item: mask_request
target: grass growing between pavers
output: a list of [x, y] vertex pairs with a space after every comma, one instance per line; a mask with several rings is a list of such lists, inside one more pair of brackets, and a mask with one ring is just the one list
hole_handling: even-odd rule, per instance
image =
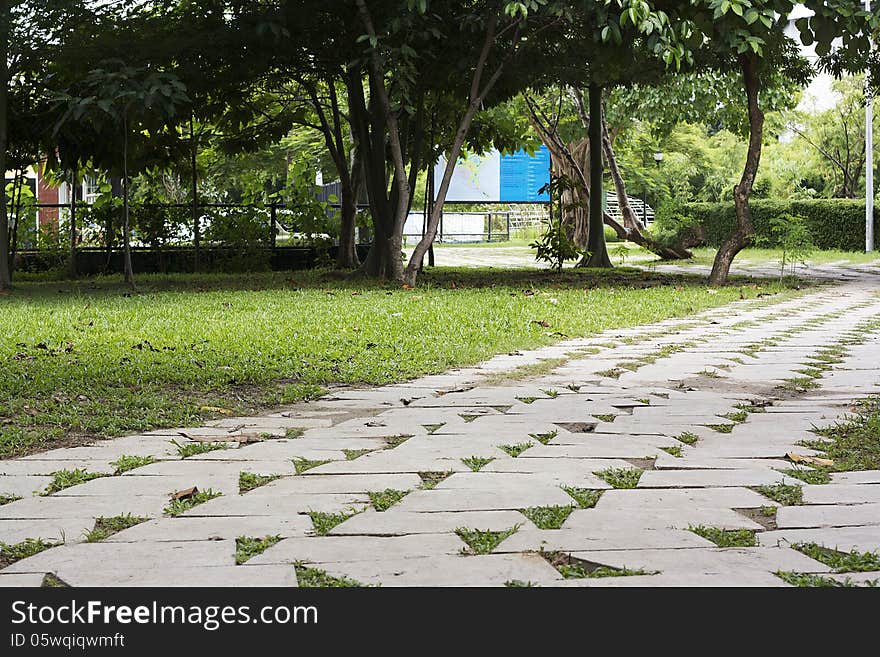
[[114, 475], [120, 475], [124, 473], [156, 462], [155, 458], [150, 456], [122, 455], [115, 461], [109, 464], [115, 467]]
[[278, 474], [266, 475], [260, 475], [242, 470], [239, 475], [239, 494], [244, 494], [250, 491], [265, 485], [282, 477], [283, 476]]
[[229, 443], [217, 441], [213, 442], [193, 442], [181, 443], [173, 439], [171, 443], [176, 447], [178, 455], [183, 459], [198, 455], [220, 450], [224, 450], [229, 448]]
[[85, 542], [99, 542], [119, 532], [147, 521], [150, 518], [132, 516], [130, 513], [124, 515], [109, 517], [98, 517], [95, 521], [93, 529], [85, 533]]
[[386, 449], [393, 449], [401, 445], [414, 436], [410, 434], [399, 434], [401, 435], [388, 436], [384, 438], [386, 445]]
[[328, 534], [333, 528], [352, 517], [360, 513], [364, 510], [352, 509], [340, 513], [318, 512], [312, 511], [307, 514], [310, 518], [312, 522], [315, 534], [321, 536]]
[[68, 588], [71, 586], [62, 580], [54, 573], [45, 573], [40, 586], [42, 588]]
[[52, 481], [48, 484], [42, 495], [50, 495], [60, 491], [95, 479], [104, 477], [109, 475], [98, 473], [91, 473], [81, 469], [76, 469], [72, 470], [64, 470], [53, 472], [51, 476], [53, 477]]
[[834, 465], [828, 469], [838, 472], [872, 470], [880, 469], [880, 397], [874, 397], [860, 401], [855, 408], [855, 413], [844, 420], [828, 427], [814, 430], [823, 439], [800, 442], [801, 445], [824, 453], [825, 457], [834, 461]]
[[424, 490], [432, 490], [440, 483], [453, 474], [453, 471], [438, 472], [425, 471], [417, 473], [422, 481], [420, 488]]
[[858, 586], [852, 580], [848, 578], [843, 581], [815, 574], [798, 573], [787, 571], [777, 571], [775, 575], [790, 585], [801, 588], [852, 588]]
[[876, 552], [860, 552], [856, 550], [845, 552], [829, 548], [813, 543], [797, 543], [792, 545], [792, 548], [817, 561], [832, 568], [835, 573], [870, 572], [880, 571], [880, 554]]
[[540, 529], [547, 530], [561, 529], [564, 523], [568, 518], [574, 509], [570, 504], [566, 506], [556, 506], [534, 507], [519, 510], [523, 515]]
[[595, 507], [602, 495], [604, 491], [602, 490], [582, 488], [570, 486], [561, 486], [562, 490], [575, 500], [581, 509], [590, 509]]
[[776, 502], [784, 506], [795, 506], [803, 504], [803, 490], [800, 485], [784, 484], [779, 484], [775, 485], [768, 485], [758, 486], [754, 488], [755, 491]]
[[534, 446], [534, 444], [530, 442], [525, 442], [523, 443], [515, 444], [499, 445], [499, 448], [512, 457], [515, 458], [519, 457], [525, 451]]
[[368, 492], [368, 496], [372, 505], [377, 512], [385, 512], [395, 504], [404, 498], [410, 491], [406, 490], [397, 490], [388, 488], [382, 491], [374, 492]]
[[609, 468], [602, 470], [593, 473], [604, 480], [615, 489], [633, 489], [637, 487], [643, 471], [638, 468]]
[[[543, 359], [539, 362], [518, 366], [510, 370], [495, 373], [486, 376], [481, 379], [482, 385], [501, 385], [538, 377], [550, 373], [554, 370], [564, 365], [568, 362], [569, 358], [553, 358], [549, 359]], [[532, 400], [524, 403], [531, 403], [538, 398], [524, 398]]]
[[307, 471], [331, 462], [331, 460], [311, 460], [303, 457], [291, 459], [297, 474], [301, 474]]
[[574, 557], [564, 552], [540, 552], [541, 556], [566, 579], [575, 579], [656, 575], [659, 571], [649, 571], [641, 569], [632, 569], [625, 567], [620, 568], [605, 566]]
[[357, 581], [347, 577], [338, 577], [329, 575], [326, 571], [314, 567], [310, 567], [298, 561], [294, 566], [297, 577], [298, 586], [304, 588], [339, 588], [364, 587], [365, 585]]
[[60, 544], [45, 541], [41, 538], [28, 538], [16, 544], [10, 544], [0, 541], [0, 570], [20, 560], [30, 557]]
[[12, 495], [4, 494], [0, 494], [0, 506], [14, 502], [23, 499], [21, 496]]
[[[67, 282], [24, 282], [0, 299], [0, 358], [5, 364], [0, 379], [0, 456], [20, 455], [41, 449], [162, 427], [197, 426], [219, 413], [252, 414], [266, 408], [314, 396], [327, 383], [384, 384], [479, 362], [499, 353], [539, 347], [558, 341], [560, 333], [574, 337], [691, 314], [747, 297], [784, 291], [777, 283], [762, 282], [760, 287], [732, 285], [709, 294], [702, 278], [624, 270], [605, 272], [567, 270], [558, 275], [530, 270], [506, 271], [439, 269], [424, 274], [417, 290], [407, 290], [389, 283], [344, 279], [318, 271], [233, 275], [193, 275], [139, 276], [139, 293], [132, 295], [118, 276]], [[602, 312], [582, 312], [587, 290], [589, 304]]]
[[817, 485], [827, 484], [831, 482], [830, 474], [825, 469], [815, 468], [817, 469], [794, 468], [780, 470], [780, 472], [786, 475], [802, 481], [808, 484]]
[[505, 540], [518, 531], [520, 524], [503, 531], [480, 530], [476, 529], [459, 528], [454, 531], [459, 537], [463, 541], [467, 544], [468, 548], [462, 548], [462, 554], [467, 555], [484, 555], [489, 554]]
[[216, 492], [211, 489], [203, 491], [197, 491], [186, 497], [172, 500], [169, 504], [163, 511], [164, 515], [172, 517], [176, 517], [197, 506], [218, 497], [223, 494], [220, 492]]
[[720, 528], [710, 527], [700, 525], [687, 528], [692, 532], [710, 541], [719, 547], [757, 547], [757, 542], [755, 530], [731, 530]]
[[731, 434], [736, 425], [737, 424], [725, 423], [719, 424], [711, 424], [703, 425], [708, 428], [712, 429], [717, 432], [725, 434]]
[[489, 457], [484, 457], [472, 456], [470, 457], [461, 458], [461, 462], [473, 471], [477, 472], [496, 459]]
[[236, 552], [235, 557], [236, 565], [242, 565], [252, 558], [262, 553], [282, 540], [280, 535], [258, 537], [251, 537], [241, 536], [236, 538]]
[[355, 460], [375, 450], [371, 449], [343, 449], [342, 451], [348, 461]]
[[558, 436], [558, 431], [553, 431], [542, 433], [537, 433], [529, 434], [530, 437], [545, 445], [549, 444], [552, 440]]
[[691, 446], [695, 444], [699, 441], [699, 436], [691, 432], [686, 431], [674, 437], [677, 440], [681, 442]]

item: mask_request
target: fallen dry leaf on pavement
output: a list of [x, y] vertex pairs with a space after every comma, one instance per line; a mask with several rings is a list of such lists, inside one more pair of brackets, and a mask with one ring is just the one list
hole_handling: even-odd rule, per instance
[[213, 406], [200, 406], [199, 410], [203, 412], [209, 412], [218, 413], [226, 415], [234, 415], [234, 411], [226, 408]]
[[171, 494], [171, 501], [184, 500], [189, 499], [196, 495], [199, 491], [197, 487], [193, 486], [193, 487], [176, 491]]
[[798, 453], [788, 453], [787, 456], [793, 463], [802, 463], [822, 467], [829, 467], [834, 465], [834, 461], [830, 459], [797, 454]]

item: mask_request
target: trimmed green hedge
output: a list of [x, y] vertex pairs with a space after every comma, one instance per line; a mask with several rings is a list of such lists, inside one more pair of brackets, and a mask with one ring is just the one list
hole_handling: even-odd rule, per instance
[[[865, 243], [865, 201], [845, 199], [793, 200], [767, 200], [757, 199], [750, 202], [756, 235], [762, 239], [763, 245], [774, 246], [773, 237], [770, 231], [771, 220], [779, 215], [787, 214], [803, 217], [817, 248], [827, 250], [863, 251]], [[663, 230], [676, 230], [670, 223], [682, 223], [674, 218], [675, 214], [681, 215], [688, 224], [702, 226], [705, 232], [706, 245], [716, 247], [736, 228], [735, 206], [731, 203], [694, 203], [681, 206], [675, 209], [670, 217], [658, 217], [657, 228]], [[880, 235], [880, 204], [875, 210], [875, 231]]]

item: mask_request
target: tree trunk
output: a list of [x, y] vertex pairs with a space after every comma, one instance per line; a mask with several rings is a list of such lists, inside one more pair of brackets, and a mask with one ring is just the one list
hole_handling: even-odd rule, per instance
[[604, 234], [603, 209], [603, 136], [602, 87], [591, 82], [589, 89], [590, 123], [589, 131], [590, 151], [590, 193], [588, 243], [587, 248], [589, 255], [585, 262], [578, 265], [593, 268], [612, 268], [613, 266], [608, 255]]
[[336, 264], [339, 269], [354, 270], [361, 265], [357, 251], [356, 224], [358, 208], [358, 201], [363, 183], [363, 168], [360, 150], [356, 144], [351, 151], [351, 161], [344, 164], [349, 170], [344, 172], [340, 169], [341, 196], [341, 209], [339, 247]]
[[[13, 183], [12, 196], [10, 205], [12, 209], [12, 224], [9, 233], [9, 277], [11, 283], [14, 278], [17, 251], [18, 247], [18, 233], [21, 216], [21, 210], [22, 192], [24, 183], [25, 173], [22, 169], [20, 175], [13, 172]], [[41, 237], [37, 231], [37, 241]]]
[[728, 237], [718, 250], [709, 279], [710, 284], [717, 285], [726, 283], [733, 260], [740, 251], [751, 243], [754, 232], [749, 201], [761, 158], [763, 137], [764, 114], [759, 105], [758, 57], [754, 54], [742, 55], [740, 60], [747, 97], [750, 133], [747, 160], [740, 183], [734, 188], [734, 197], [736, 212], [737, 226], [733, 233]]
[[614, 185], [623, 220], [623, 225], [612, 226], [620, 239], [633, 242], [651, 251], [665, 260], [688, 259], [693, 257], [692, 253], [682, 246], [668, 247], [660, 244], [645, 234], [646, 228], [638, 218], [630, 205], [623, 177], [618, 165], [606, 123], [603, 123], [603, 148], [608, 166]]
[[74, 279], [78, 277], [77, 260], [77, 244], [76, 221], [76, 195], [78, 172], [78, 166], [74, 163], [71, 173], [70, 199], [69, 218], [69, 249], [68, 272], [70, 278]]
[[135, 285], [133, 272], [130, 241], [129, 191], [128, 168], [128, 127], [127, 120], [123, 119], [123, 126], [124, 133], [123, 146], [123, 230], [124, 276], [125, 282], [135, 289]]
[[191, 217], [193, 232], [194, 254], [194, 272], [200, 271], [200, 222], [198, 200], [197, 146], [194, 129], [194, 120], [191, 114], [189, 129], [190, 127], [191, 159], [191, 194], [192, 198]]
[[441, 180], [424, 235], [417, 245], [404, 275], [404, 284], [414, 286], [425, 255], [428, 251], [437, 235], [437, 231], [447, 195], [455, 168], [474, 117], [483, 104], [483, 100], [495, 85], [503, 71], [505, 60], [501, 61], [484, 85], [482, 80], [495, 39], [496, 29], [496, 19], [493, 14], [488, 21], [481, 51], [471, 82], [468, 105], [459, 122], [454, 139], [446, 155], [447, 160], [445, 169]]
[[11, 19], [8, 0], [3, 0], [0, 4], [0, 172], [2, 172], [2, 184], [0, 184], [0, 292], [11, 288], [10, 265], [9, 233], [5, 176], [7, 164], [8, 130], [8, 51], [9, 29]]
[[577, 168], [560, 153], [554, 153], [551, 148], [551, 158], [554, 176], [561, 183], [560, 202], [560, 211], [567, 235], [579, 249], [586, 250], [589, 240], [589, 208], [590, 198], [589, 189], [580, 184], [578, 168], [582, 174], [589, 176], [590, 168], [590, 155], [589, 140], [585, 139], [571, 144], [567, 147], [577, 164]]
[[115, 200], [112, 202], [106, 217], [105, 228], [105, 269], [107, 274], [112, 273], [112, 260], [113, 252], [116, 242], [115, 226], [117, 221], [121, 225], [121, 221], [117, 214], [118, 209], [115, 199], [121, 198], [123, 194], [122, 183], [121, 179], [117, 177], [110, 177], [110, 190], [111, 198]]
[[336, 262], [337, 268], [349, 270], [355, 269], [361, 265], [357, 253], [355, 232], [357, 215], [356, 192], [345, 188], [350, 186], [343, 185], [341, 189], [342, 196], [341, 201], [340, 230], [338, 251]]
[[352, 67], [346, 71], [345, 81], [348, 92], [349, 119], [359, 147], [362, 151], [363, 180], [367, 193], [373, 225], [373, 240], [367, 256], [356, 273], [364, 276], [394, 280], [400, 280], [404, 274], [401, 256], [402, 238], [398, 239], [396, 245], [392, 241], [396, 192], [397, 186], [392, 184], [392, 194], [388, 194], [387, 163], [386, 157], [385, 116], [384, 108], [377, 108], [379, 92], [376, 86], [374, 76], [370, 76], [371, 93], [368, 108], [361, 70]]
[[369, 277], [391, 280], [402, 280], [403, 275], [402, 242], [401, 238], [395, 238], [393, 223], [386, 220], [374, 221], [375, 232], [372, 244], [367, 256], [361, 266], [359, 271]]

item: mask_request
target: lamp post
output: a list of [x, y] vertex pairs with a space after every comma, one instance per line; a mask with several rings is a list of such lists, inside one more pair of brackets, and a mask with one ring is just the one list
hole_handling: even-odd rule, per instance
[[[866, 253], [874, 251], [874, 173], [873, 150], [873, 95], [871, 85], [870, 68], [866, 73], [865, 89], [866, 107], [866, 131], [865, 135], [866, 151]], [[865, 8], [867, 12], [871, 12], [871, 0], [865, 0]], [[872, 52], [874, 47], [872, 42], [871, 48]]]
[[642, 197], [643, 206], [642, 207], [642, 223], [645, 227], [647, 223], [647, 156], [643, 152], [643, 168], [645, 172], [643, 180]]
[[[661, 151], [657, 151], [653, 153], [653, 157], [655, 164], [658, 169], [662, 163], [665, 155]], [[647, 217], [647, 209], [646, 194], [643, 203], [643, 224], [646, 228], [648, 226]]]

